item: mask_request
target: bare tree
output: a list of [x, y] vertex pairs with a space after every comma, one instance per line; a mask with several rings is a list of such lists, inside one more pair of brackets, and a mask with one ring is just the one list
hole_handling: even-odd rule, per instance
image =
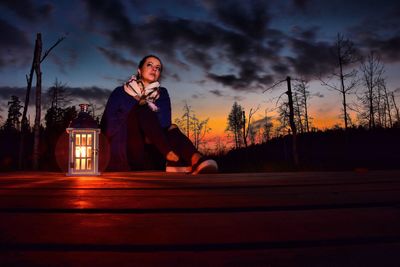
[[348, 129], [350, 117], [349, 119], [348, 109], [347, 96], [354, 89], [358, 82], [357, 77], [357, 69], [351, 69], [346, 72], [346, 69], [359, 60], [359, 58], [353, 44], [349, 39], [345, 39], [342, 34], [338, 33], [337, 38], [335, 45], [336, 50], [334, 54], [337, 59], [337, 70], [330, 76], [327, 78], [330, 80], [335, 77], [339, 80], [339, 84], [335, 83], [331, 81], [325, 81], [321, 79], [322, 85], [326, 86], [331, 89], [337, 91], [341, 94], [342, 98], [342, 114], [344, 122], [345, 129]]
[[49, 129], [54, 130], [54, 128], [64, 128], [64, 118], [65, 108], [70, 101], [69, 100], [65, 89], [66, 85], [61, 83], [56, 79], [52, 87], [50, 87], [46, 93], [46, 97], [50, 100], [50, 106], [47, 111], [45, 116], [46, 124], [46, 130]]
[[190, 136], [191, 120], [193, 111], [186, 101], [185, 100], [185, 104], [183, 108], [183, 112], [184, 112], [180, 119], [175, 119], [175, 122], [186, 135], [186, 136], [190, 138]]
[[[251, 121], [253, 115], [258, 111], [259, 107], [258, 107], [255, 109], [251, 108], [249, 112], [248, 118], [247, 120], [246, 118], [245, 110], [242, 110], [242, 114], [243, 122], [242, 126], [243, 128], [243, 142], [246, 148], [248, 146], [247, 141], [248, 135], [249, 137], [249, 132], [253, 130], [251, 130], [252, 126], [251, 128], [252, 119]], [[246, 123], [246, 119], [247, 121], [247, 125]]]
[[303, 79], [299, 79], [301, 80], [298, 80], [294, 87], [294, 94], [296, 101], [297, 111], [297, 115], [299, 122], [299, 127], [301, 127], [301, 132], [309, 132], [310, 130], [310, 118], [308, 114], [308, 102], [311, 97], [310, 92], [307, 90], [309, 86], [307, 81]]
[[209, 118], [202, 120], [198, 119], [195, 113], [186, 102], [183, 108], [184, 114], [179, 118], [175, 118], [175, 122], [183, 132], [186, 132], [187, 137], [191, 139], [197, 150], [204, 139], [207, 133], [211, 131], [211, 129], [208, 125]]
[[208, 133], [212, 130], [211, 129], [208, 125], [209, 118], [208, 118], [204, 120], [200, 120], [193, 114], [191, 125], [192, 125], [193, 133], [193, 143], [197, 150], [198, 149], [199, 149], [200, 144], [201, 144], [205, 137], [207, 133]]
[[24, 133], [28, 127], [27, 113], [27, 109], [29, 105], [30, 92], [32, 87], [33, 75], [36, 72], [36, 82], [35, 95], [36, 99], [35, 103], [36, 109], [35, 115], [34, 132], [34, 138], [33, 161], [33, 168], [38, 170], [39, 160], [39, 153], [40, 131], [41, 107], [41, 92], [42, 82], [41, 80], [42, 76], [41, 69], [40, 65], [50, 53], [59, 43], [65, 39], [65, 37], [60, 38], [46, 51], [42, 58], [42, 44], [41, 33], [37, 33], [36, 38], [34, 51], [34, 55], [29, 75], [26, 76], [27, 82], [27, 89], [24, 106], [22, 117], [22, 130], [20, 143], [19, 156], [19, 167], [22, 168], [22, 160], [24, 156]]
[[273, 125], [271, 118], [272, 117], [269, 117], [267, 113], [269, 111], [265, 110], [264, 122], [263, 127], [263, 142], [266, 142], [270, 140], [271, 136], [272, 129]]
[[39, 167], [39, 154], [40, 132], [41, 109], [41, 88], [42, 82], [41, 80], [42, 76], [40, 63], [42, 48], [42, 42], [41, 35], [42, 34], [38, 33], [35, 45], [35, 50], [37, 54], [35, 56], [36, 61], [34, 63], [34, 68], [36, 75], [36, 83], [35, 94], [36, 102], [35, 100], [36, 109], [34, 127], [34, 137], [33, 158], [33, 167], [36, 171]]
[[399, 108], [397, 106], [394, 95], [394, 92], [391, 92], [390, 94], [392, 102], [392, 104], [395, 110], [396, 117], [397, 123], [396, 122], [398, 128], [400, 125], [400, 119]]
[[294, 118], [296, 126], [296, 127], [300, 133], [302, 133], [306, 130], [304, 130], [303, 119], [303, 111], [301, 107], [299, 92], [294, 91], [293, 95], [294, 111]]
[[[281, 110], [285, 112], [285, 114], [284, 118], [288, 118], [291, 131], [292, 135], [292, 153], [293, 161], [295, 166], [298, 167], [299, 164], [297, 146], [297, 130], [294, 118], [294, 112], [293, 95], [291, 85], [291, 77], [287, 76], [288, 77], [284, 80], [279, 81], [275, 83], [270, 87], [265, 90], [264, 91], [264, 92], [273, 88], [279, 85], [285, 81], [287, 85], [287, 89], [286, 93], [288, 97], [288, 102], [286, 102], [284, 106], [283, 104], [284, 109]], [[287, 112], [288, 109], [288, 114]]]
[[259, 143], [266, 143], [271, 138], [273, 123], [270, 121], [272, 121], [272, 117], [268, 116], [268, 109], [266, 109], [263, 117], [260, 119], [253, 121], [249, 130], [249, 137], [250, 141], [252, 144]]
[[379, 84], [382, 83], [382, 76], [384, 72], [384, 67], [380, 61], [380, 58], [374, 52], [370, 52], [367, 57], [362, 63], [360, 67], [363, 75], [363, 83], [366, 89], [361, 99], [364, 106], [364, 111], [361, 116], [366, 118], [368, 122], [368, 127], [371, 129], [376, 127], [377, 121], [378, 107], [380, 103], [380, 97]]
[[392, 108], [389, 97], [389, 92], [388, 94], [386, 83], [384, 79], [381, 79], [379, 85], [378, 85], [380, 89], [378, 90], [382, 92], [382, 95], [383, 109], [381, 113], [383, 118], [382, 119], [383, 123], [385, 127], [390, 127], [390, 129], [393, 125], [392, 116], [391, 112]]

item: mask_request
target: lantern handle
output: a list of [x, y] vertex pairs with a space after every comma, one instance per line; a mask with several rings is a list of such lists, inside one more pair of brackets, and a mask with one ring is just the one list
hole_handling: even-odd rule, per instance
[[81, 103], [83, 104], [79, 104], [81, 111], [82, 112], [88, 113], [88, 108], [90, 105], [91, 104], [87, 104]]

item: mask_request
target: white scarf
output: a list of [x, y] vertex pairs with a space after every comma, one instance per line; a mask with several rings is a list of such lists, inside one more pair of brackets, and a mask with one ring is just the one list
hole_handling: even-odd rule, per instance
[[137, 80], [136, 76], [134, 75], [133, 75], [130, 80], [129, 80], [124, 84], [124, 88], [125, 92], [133, 97], [138, 101], [145, 100], [150, 108], [150, 109], [154, 111], [158, 111], [159, 108], [155, 105], [155, 101], [159, 98], [159, 91], [160, 83], [157, 81], [150, 84], [144, 87], [142, 82]]

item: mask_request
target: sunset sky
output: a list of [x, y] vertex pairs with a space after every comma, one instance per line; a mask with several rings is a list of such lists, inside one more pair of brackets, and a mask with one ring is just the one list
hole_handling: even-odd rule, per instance
[[[332, 51], [338, 31], [352, 40], [363, 55], [374, 49], [379, 55], [385, 67], [385, 76], [388, 89], [396, 92], [397, 101], [400, 102], [399, 76], [400, 64], [400, 2], [393, 0], [334, 0], [328, 1], [306, 0], [237, 1], [201, 0], [194, 1], [176, 0], [149, 1], [63, 0], [56, 1], [22, 0], [1, 0], [0, 5], [0, 33], [2, 37], [0, 44], [0, 111], [2, 124], [7, 116], [7, 103], [13, 93], [23, 101], [27, 75], [30, 69], [36, 32], [42, 32], [44, 51], [64, 35], [66, 39], [55, 48], [42, 64], [44, 90], [53, 85], [56, 79], [67, 85], [73, 104], [84, 102], [94, 103], [100, 115], [111, 90], [120, 85], [136, 72], [137, 63], [146, 54], [157, 54], [165, 65], [161, 84], [168, 89], [172, 100], [174, 117], [180, 117], [185, 101], [189, 104], [200, 119], [210, 118], [211, 135], [223, 135], [226, 127], [226, 119], [235, 100], [248, 111], [259, 106], [259, 112], [253, 117], [260, 120], [267, 110], [269, 116], [274, 116], [277, 99], [286, 89], [282, 86], [263, 93], [271, 85], [289, 75], [295, 78], [305, 78], [310, 80], [311, 99], [309, 105], [314, 125], [322, 129], [340, 122], [341, 99], [339, 94], [322, 86], [317, 76], [330, 74], [334, 65]], [[360, 84], [358, 92], [363, 90]]]

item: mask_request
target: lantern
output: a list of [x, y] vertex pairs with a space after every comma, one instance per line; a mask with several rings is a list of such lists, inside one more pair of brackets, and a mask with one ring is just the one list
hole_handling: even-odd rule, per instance
[[81, 111], [79, 113], [77, 118], [71, 121], [70, 126], [66, 129], [69, 136], [69, 144], [68, 176], [77, 175], [99, 175], [98, 168], [99, 162], [98, 158], [99, 154], [99, 136], [100, 130], [96, 121], [88, 114], [88, 104], [80, 104]]

